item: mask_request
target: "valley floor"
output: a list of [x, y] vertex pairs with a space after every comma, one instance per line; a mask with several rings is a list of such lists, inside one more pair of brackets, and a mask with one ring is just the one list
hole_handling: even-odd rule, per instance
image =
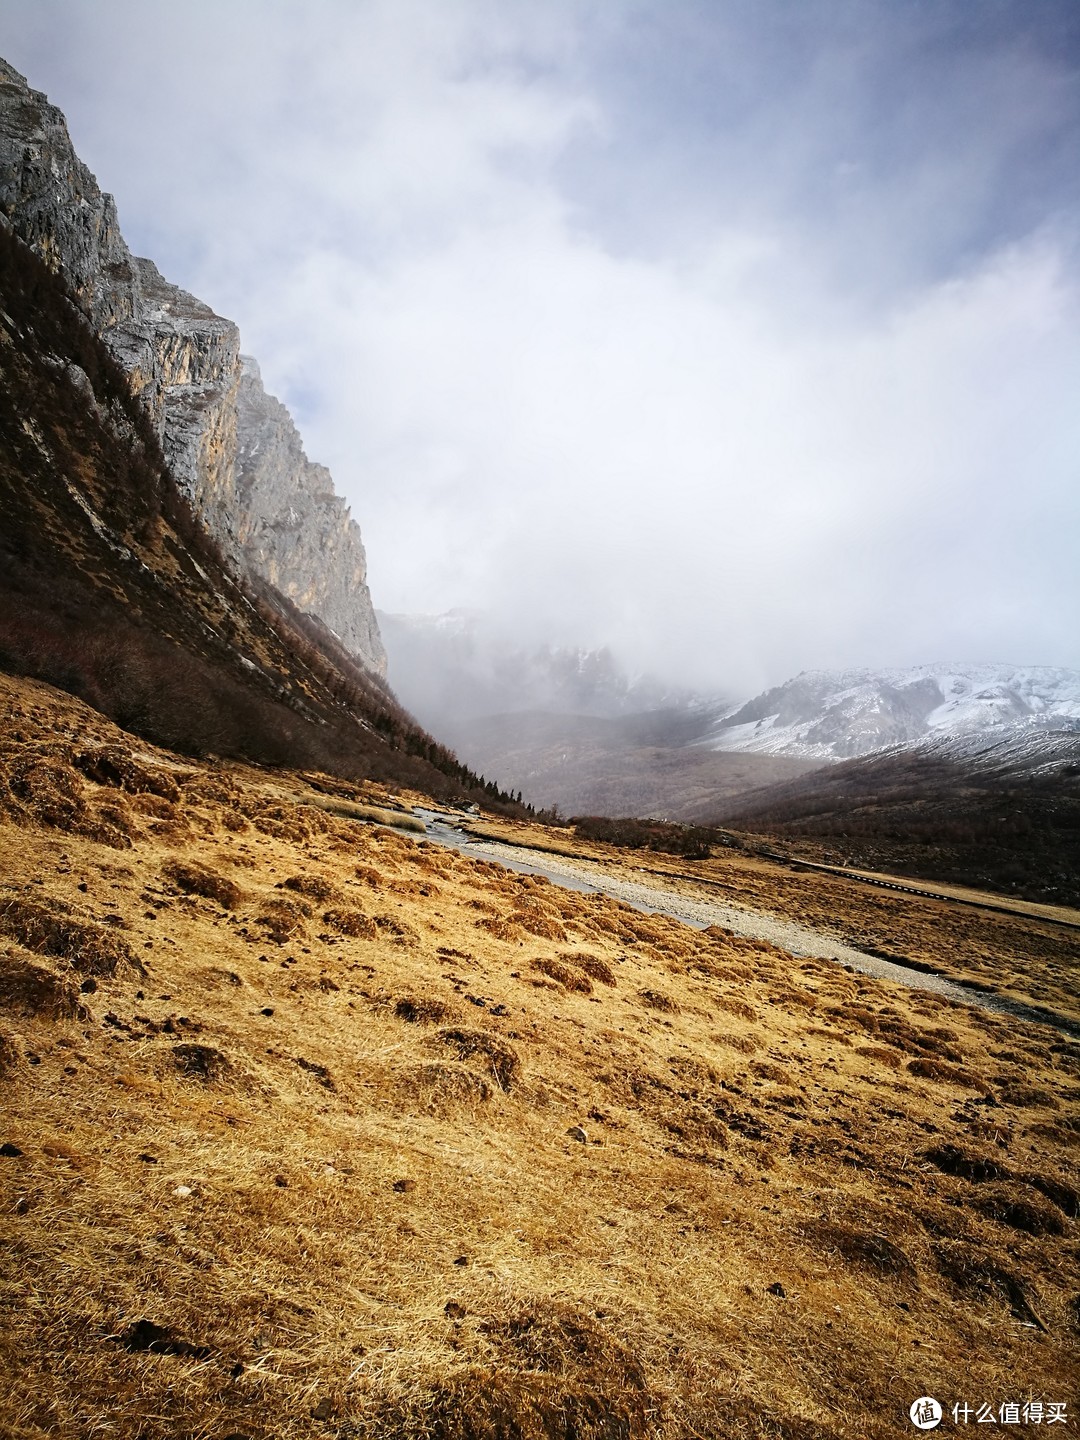
[[[906, 1412], [918, 1395], [969, 1407], [1063, 1408], [1074, 1427], [1080, 1326], [1077, 1145], [1080, 1054], [1071, 1038], [714, 927], [695, 929], [326, 809], [394, 802], [384, 791], [314, 776], [194, 762], [145, 745], [49, 687], [0, 678], [0, 1077], [6, 1105], [0, 1148], [0, 1370], [0, 1434], [38, 1437], [369, 1437], [373, 1440], [636, 1440], [640, 1437], [883, 1437], [912, 1433]], [[1073, 937], [1035, 922], [857, 892], [851, 882], [720, 860], [707, 864], [738, 902], [874, 946], [953, 965], [1032, 1000], [1058, 1003], [1076, 976]]]
[[509, 866], [533, 864], [554, 879], [590, 886], [639, 908], [652, 909], [698, 927], [717, 925], [803, 956], [831, 958], [866, 973], [935, 992], [960, 1002], [1041, 1020], [1076, 1036], [1080, 1033], [1080, 913], [1068, 907], [1043, 905], [955, 886], [823, 866], [735, 851], [693, 864], [650, 853], [576, 841], [571, 831], [503, 823], [468, 827], [478, 837], [468, 845], [468, 853], [494, 858]]

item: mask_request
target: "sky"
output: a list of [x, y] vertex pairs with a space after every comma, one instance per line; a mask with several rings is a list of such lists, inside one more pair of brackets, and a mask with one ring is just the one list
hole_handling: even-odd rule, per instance
[[128, 245], [237, 324], [268, 388], [294, 411], [310, 458], [329, 465], [363, 532], [375, 605], [393, 613], [479, 609], [528, 643], [610, 645], [630, 670], [729, 694], [750, 694], [805, 669], [959, 661], [1080, 666], [1080, 4], [1066, 0], [238, 0], [0, 0], [0, 52], [65, 112], [77, 151], [116, 200]]

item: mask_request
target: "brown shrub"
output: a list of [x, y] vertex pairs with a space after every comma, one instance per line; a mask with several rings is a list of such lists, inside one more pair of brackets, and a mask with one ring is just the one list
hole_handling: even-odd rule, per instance
[[636, 1355], [590, 1315], [551, 1301], [539, 1299], [479, 1320], [479, 1330], [495, 1355], [490, 1366], [466, 1366], [441, 1376], [416, 1398], [415, 1424], [410, 1403], [407, 1410], [387, 1411], [387, 1434], [426, 1434], [432, 1440], [478, 1440], [482, 1437], [504, 1437], [508, 1440], [640, 1440], [655, 1433], [653, 1418], [660, 1413], [660, 1400], [647, 1387], [643, 1364]]
[[174, 1065], [183, 1077], [206, 1083], [210, 1083], [226, 1077], [231, 1073], [233, 1067], [227, 1057], [219, 1050], [211, 1046], [192, 1042], [175, 1045], [171, 1052]]
[[0, 901], [0, 931], [13, 937], [26, 949], [38, 954], [64, 959], [83, 975], [114, 976], [119, 965], [125, 963], [142, 973], [144, 969], [123, 938], [110, 928], [74, 918], [63, 910], [58, 901], [49, 905], [21, 896], [9, 896]]
[[680, 1014], [680, 1007], [676, 1001], [663, 993], [650, 989], [645, 989], [638, 992], [643, 1004], [650, 1009], [669, 1014]]
[[787, 1071], [782, 1067], [767, 1061], [753, 1061], [749, 1067], [752, 1073], [760, 1078], [776, 1084], [790, 1084], [790, 1077]]
[[497, 916], [486, 916], [476, 922], [476, 928], [486, 931], [496, 938], [508, 943], [519, 943], [523, 941], [526, 933], [522, 927], [514, 921], [503, 919]]
[[280, 944], [296, 934], [303, 931], [305, 921], [312, 917], [312, 909], [305, 902], [288, 900], [282, 897], [268, 900], [260, 906], [256, 921], [266, 927], [271, 939]]
[[[0, 1076], [11, 1074], [21, 1069], [25, 1062], [24, 1054], [21, 1043], [17, 1037], [0, 1032]], [[0, 984], [2, 982], [4, 960], [0, 956]]]
[[478, 1056], [485, 1060], [492, 1074], [502, 1089], [509, 1091], [520, 1066], [519, 1056], [513, 1047], [496, 1036], [484, 1031], [468, 1028], [448, 1028], [438, 1032], [438, 1038], [447, 1046], [456, 1049], [461, 1059], [465, 1060]]
[[62, 754], [42, 755], [31, 754], [21, 760], [7, 777], [12, 804], [6, 807], [17, 821], [32, 820], [44, 825], [106, 844], [113, 848], [129, 848], [135, 831], [130, 814], [116, 803], [91, 809], [83, 798], [81, 777]]
[[464, 1065], [454, 1062], [429, 1062], [408, 1067], [401, 1072], [397, 1085], [398, 1096], [407, 1109], [444, 1116], [462, 1108], [470, 1108], [489, 1100], [492, 1092], [487, 1081]]
[[460, 1110], [474, 1109], [491, 1099], [491, 1086], [484, 1078], [456, 1061], [436, 1060], [414, 1066], [406, 1066], [397, 1077], [396, 1089], [397, 1099], [404, 1109], [420, 1115], [451, 1116]]
[[176, 805], [168, 799], [150, 793], [140, 793], [132, 798], [130, 805], [131, 810], [137, 815], [156, 820], [174, 823], [180, 817]]
[[761, 1043], [756, 1037], [736, 1035], [729, 1033], [724, 1033], [713, 1037], [716, 1043], [721, 1043], [735, 1049], [743, 1054], [754, 1054], [760, 1047]]
[[479, 1330], [491, 1341], [506, 1351], [513, 1368], [550, 1374], [565, 1374], [584, 1366], [593, 1367], [599, 1384], [617, 1382], [619, 1388], [645, 1392], [645, 1377], [643, 1365], [623, 1344], [592, 1317], [564, 1303], [537, 1298], [506, 1315], [491, 1316], [480, 1323]]
[[320, 829], [319, 822], [312, 817], [323, 819], [319, 811], [306, 807], [294, 808], [264, 803], [248, 809], [248, 815], [256, 829], [272, 838], [283, 839], [296, 844], [308, 843]]
[[1057, 1099], [1049, 1090], [1022, 1083], [1008, 1082], [999, 1088], [997, 1096], [999, 1103], [1019, 1108], [1040, 1108], [1056, 1109], [1061, 1108]]
[[383, 882], [383, 878], [380, 872], [369, 866], [360, 865], [356, 867], [354, 873], [357, 879], [373, 888], [378, 888]]
[[243, 802], [253, 809], [263, 804], [262, 800], [245, 793], [236, 779], [229, 774], [213, 770], [197, 770], [188, 772], [183, 777], [188, 798], [204, 800], [223, 805], [235, 806]]
[[580, 1383], [574, 1370], [566, 1377], [535, 1372], [498, 1370], [474, 1364], [454, 1370], [407, 1398], [389, 1397], [375, 1420], [380, 1435], [399, 1437], [425, 1436], [425, 1440], [576, 1440], [642, 1440], [657, 1433], [648, 1417], [656, 1411], [656, 1402], [649, 1394], [620, 1393], [613, 1378], [600, 1380], [583, 1364]]
[[117, 799], [94, 805], [88, 811], [85, 819], [79, 826], [78, 833], [96, 842], [106, 844], [115, 849], [129, 849], [138, 832], [129, 809]]
[[1019, 1181], [1036, 1189], [1052, 1202], [1066, 1215], [1074, 1219], [1080, 1217], [1080, 1194], [1070, 1185], [1059, 1179], [1026, 1172], [1016, 1177]]
[[[477, 1327], [491, 1358], [488, 1364], [472, 1363], [445, 1368], [418, 1386], [400, 1387], [376, 1401], [372, 1434], [399, 1437], [424, 1435], [427, 1440], [643, 1440], [657, 1434], [656, 1417], [662, 1414], [661, 1398], [648, 1389], [643, 1362], [631, 1349], [589, 1313], [545, 1299], [535, 1299], [476, 1317]], [[457, 1324], [469, 1311], [455, 1299], [447, 1304], [446, 1315]], [[721, 1433], [695, 1429], [694, 1434]]]
[[295, 1056], [294, 1061], [301, 1069], [313, 1076], [318, 1084], [332, 1093], [336, 1093], [337, 1087], [328, 1068], [318, 1062], [313, 1062], [303, 1057]]
[[893, 1070], [900, 1070], [902, 1062], [900, 1056], [894, 1051], [881, 1046], [865, 1045], [867, 1046], [856, 1047], [855, 1053], [863, 1057], [874, 1060]]
[[18, 799], [33, 818], [46, 825], [68, 831], [75, 829], [87, 814], [80, 778], [73, 768], [58, 757], [31, 754], [16, 764], [9, 778], [10, 792]]
[[1024, 1282], [1020, 1278], [990, 1258], [960, 1243], [941, 1243], [934, 1246], [934, 1256], [939, 1272], [965, 1295], [977, 1295], [980, 1299], [995, 1294], [1005, 1299], [1016, 1317], [1042, 1330], [1046, 1328], [1035, 1310], [1033, 1301]]
[[[682, 1104], [672, 1111], [663, 1110], [656, 1117], [665, 1130], [679, 1138], [699, 1146], [703, 1145], [724, 1149], [729, 1145], [729, 1130], [722, 1120], [707, 1107], [691, 1100]], [[699, 1156], [686, 1158], [707, 1158], [707, 1154], [699, 1152]]]
[[227, 909], [237, 909], [242, 902], [242, 892], [234, 881], [195, 862], [177, 861], [168, 862], [162, 869], [163, 876], [176, 888], [185, 893], [197, 895], [217, 902]]
[[616, 977], [610, 965], [603, 958], [587, 953], [566, 952], [560, 955], [560, 959], [575, 965], [591, 978], [597, 980], [606, 985], [613, 987], [617, 985]]
[[942, 1172], [977, 1183], [1004, 1178], [1008, 1171], [995, 1160], [971, 1155], [951, 1143], [930, 1148], [924, 1153], [926, 1159]]
[[29, 1017], [38, 1016], [54, 1020], [79, 1018], [86, 1014], [80, 1002], [78, 986], [70, 975], [61, 975], [48, 967], [8, 949], [0, 953], [0, 1007], [12, 1013]]
[[908, 1072], [919, 1077], [941, 1081], [966, 1088], [980, 1089], [984, 1088], [969, 1072], [953, 1065], [934, 1059], [921, 1057], [910, 1060], [907, 1065]]
[[555, 981], [565, 989], [590, 994], [593, 986], [587, 975], [575, 966], [553, 958], [541, 958], [531, 961], [531, 967]]
[[409, 925], [405, 922], [387, 914], [383, 914], [374, 916], [374, 922], [380, 932], [390, 938], [395, 944], [413, 946], [418, 945], [420, 940], [419, 934]]
[[1065, 1228], [1060, 1213], [1050, 1205], [1025, 1199], [1017, 1199], [1005, 1191], [979, 1195], [972, 1203], [973, 1208], [990, 1220], [1035, 1236], [1049, 1235], [1063, 1235]]
[[529, 934], [548, 940], [565, 941], [567, 937], [565, 930], [559, 919], [544, 908], [534, 903], [517, 904], [513, 910], [507, 922], [518, 925]]
[[315, 900], [324, 901], [330, 898], [334, 892], [334, 887], [321, 876], [296, 875], [286, 878], [282, 883], [282, 887]]
[[407, 878], [396, 880], [390, 883], [389, 888], [394, 893], [411, 897], [419, 896], [426, 898], [438, 897], [441, 893], [437, 885], [430, 881]]
[[752, 1021], [757, 1018], [757, 1013], [749, 1003], [736, 997], [724, 995], [712, 995], [711, 1000], [713, 1007], [746, 1020]]
[[398, 1018], [411, 1023], [438, 1023], [447, 1019], [448, 1007], [444, 1002], [431, 997], [401, 997], [395, 1002], [394, 1013]]
[[323, 922], [339, 933], [357, 938], [372, 940], [377, 938], [379, 932], [376, 922], [359, 910], [336, 908], [324, 912]]
[[95, 784], [126, 790], [132, 793], [150, 793], [172, 802], [180, 800], [181, 790], [175, 779], [166, 771], [140, 764], [118, 744], [84, 750], [74, 756], [73, 765]]
[[818, 1003], [816, 998], [808, 991], [777, 987], [772, 992], [770, 998], [772, 1003], [780, 1005], [794, 1006], [803, 1009], [815, 1009]]
[[637, 937], [617, 914], [613, 915], [599, 910], [593, 910], [587, 917], [584, 922], [588, 928], [598, 935], [610, 935], [625, 944], [633, 944]]
[[915, 1277], [915, 1267], [908, 1255], [898, 1245], [883, 1234], [864, 1231], [826, 1220], [805, 1223], [802, 1230], [812, 1244], [828, 1253], [837, 1253], [848, 1262], [892, 1276]]

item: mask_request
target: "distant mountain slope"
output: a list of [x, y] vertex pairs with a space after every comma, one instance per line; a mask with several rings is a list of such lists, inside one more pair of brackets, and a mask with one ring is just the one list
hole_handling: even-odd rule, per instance
[[1080, 905], [1080, 732], [1031, 729], [1024, 735], [1012, 728], [999, 736], [947, 735], [817, 769], [811, 774], [719, 804], [705, 819], [811, 846], [834, 861], [985, 887], [1053, 903]]
[[690, 823], [748, 791], [800, 775], [817, 764], [788, 758], [713, 751], [692, 743], [704, 724], [702, 717], [671, 709], [614, 717], [580, 716], [532, 712], [482, 717], [443, 725], [438, 732], [472, 768], [499, 776], [500, 783], [546, 809], [555, 805], [564, 816], [591, 815], [649, 817]]
[[940, 664], [901, 669], [832, 672], [810, 671], [764, 693], [721, 718], [704, 741], [714, 748], [823, 761], [856, 757], [899, 744], [915, 743], [927, 738], [1016, 734], [1044, 730], [1080, 730], [1080, 672], [1060, 668]]
[[446, 798], [482, 796], [473, 776], [406, 715], [382, 679], [358, 662], [318, 620], [302, 613], [264, 581], [238, 579], [180, 491], [164, 459], [152, 417], [131, 391], [126, 374], [95, 333], [63, 281], [8, 229], [0, 227], [0, 669], [41, 678], [72, 692], [128, 729], [187, 753], [227, 755], [408, 784]]
[[389, 660], [388, 676], [406, 705], [480, 774], [498, 775], [503, 784], [537, 806], [571, 815], [595, 814], [693, 821], [702, 810], [759, 786], [791, 778], [818, 763], [750, 754], [730, 755], [697, 744], [731, 702], [665, 685], [652, 677], [627, 674], [610, 650], [527, 644], [482, 614], [457, 611], [435, 616], [379, 614]]
[[651, 676], [630, 676], [608, 648], [592, 649], [525, 642], [511, 629], [478, 612], [456, 610], [437, 615], [377, 613], [388, 657], [388, 676], [406, 706], [430, 727], [469, 718], [542, 711], [573, 716], [616, 716], [661, 709], [719, 712], [724, 704], [665, 684]]

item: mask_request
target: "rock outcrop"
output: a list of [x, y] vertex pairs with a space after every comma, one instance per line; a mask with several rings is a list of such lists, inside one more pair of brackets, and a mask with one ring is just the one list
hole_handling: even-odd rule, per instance
[[316, 614], [366, 666], [383, 675], [386, 662], [366, 581], [366, 563], [360, 533], [326, 470], [308, 462], [287, 410], [263, 392], [256, 367], [241, 366], [239, 329], [195, 297], [168, 282], [151, 262], [131, 255], [120, 231], [115, 204], [74, 151], [63, 114], [5, 61], [0, 60], [0, 220], [62, 275], [154, 419], [171, 472], [236, 570], [267, 579], [301, 608]]
[[243, 559], [249, 569], [265, 577], [303, 610], [316, 614], [334, 631], [350, 651], [364, 658], [371, 668], [385, 674], [386, 658], [366, 582], [366, 557], [359, 530], [344, 499], [335, 493], [330, 471], [306, 458], [299, 433], [286, 406], [264, 390], [257, 362], [243, 356], [237, 408], [239, 441], [236, 472], [238, 539]]

